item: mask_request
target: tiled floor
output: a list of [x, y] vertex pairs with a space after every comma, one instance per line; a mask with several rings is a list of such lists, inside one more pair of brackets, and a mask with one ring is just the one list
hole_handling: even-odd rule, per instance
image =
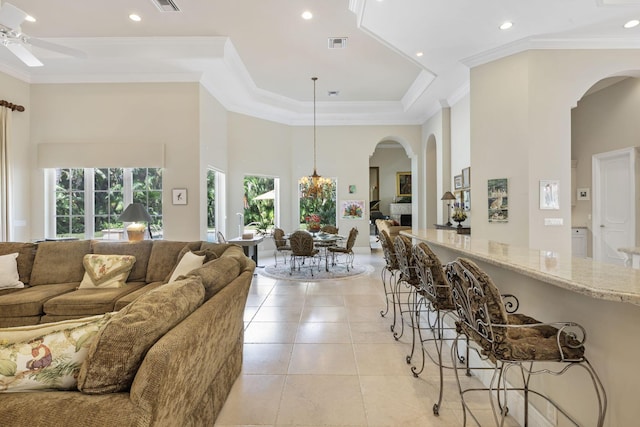
[[[451, 371], [445, 373], [445, 400], [437, 418], [431, 408], [438, 398], [438, 371], [430, 361], [420, 378], [414, 378], [404, 360], [410, 349], [411, 334], [407, 333], [400, 341], [395, 341], [390, 331], [391, 318], [379, 316], [385, 300], [379, 274], [384, 264], [381, 251], [375, 251], [370, 255], [356, 255], [356, 263], [374, 265], [374, 273], [340, 281], [300, 282], [270, 279], [260, 275], [254, 277], [245, 313], [246, 326], [243, 369], [217, 421], [217, 426], [462, 426], [462, 414], [455, 378]], [[494, 425], [487, 396], [483, 395], [470, 397], [470, 402], [482, 425]], [[263, 258], [260, 263], [271, 263], [273, 259]], [[465, 381], [478, 382], [466, 377]]]

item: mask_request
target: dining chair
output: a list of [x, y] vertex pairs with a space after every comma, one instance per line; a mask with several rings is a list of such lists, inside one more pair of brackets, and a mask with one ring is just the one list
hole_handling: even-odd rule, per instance
[[[530, 395], [538, 396], [548, 402], [571, 424], [576, 426], [583, 425], [552, 397], [539, 391], [536, 386], [543, 383], [550, 387], [550, 379], [541, 379], [531, 384], [531, 377], [545, 375], [555, 378], [578, 366], [585, 370], [595, 391], [597, 404], [593, 407], [597, 419], [596, 426], [601, 427], [604, 423], [607, 406], [606, 392], [595, 370], [585, 356], [586, 332], [582, 326], [574, 322], [559, 322], [545, 323], [523, 314], [508, 314], [505, 302], [490, 277], [469, 259], [459, 258], [445, 266], [446, 275], [452, 287], [452, 298], [458, 314], [458, 338], [465, 335], [492, 364], [494, 372], [488, 387], [463, 389], [456, 369], [454, 369], [461, 399], [463, 414], [463, 425], [466, 425], [467, 412], [480, 425], [465, 399], [467, 393], [475, 391], [488, 391], [496, 424], [503, 425], [509, 409], [507, 400], [514, 390], [524, 399], [524, 425], [529, 426]], [[455, 343], [452, 347], [453, 354], [457, 352], [458, 347]], [[517, 371], [510, 376], [511, 368]], [[570, 379], [578, 380], [573, 374]], [[451, 358], [456, 364], [456, 356]]]
[[[319, 250], [315, 248], [313, 238], [311, 234], [303, 230], [298, 230], [291, 234], [289, 240], [291, 249], [290, 262], [290, 274], [291, 276], [296, 269], [300, 270], [303, 265], [310, 269], [311, 276], [313, 277], [313, 268], [320, 265]], [[306, 263], [307, 260], [311, 261], [307, 266]]]
[[332, 265], [336, 265], [336, 256], [344, 255], [345, 259], [344, 264], [346, 265], [347, 271], [349, 271], [349, 267], [353, 268], [353, 263], [355, 256], [353, 249], [358, 233], [359, 233], [357, 228], [353, 227], [350, 231], [347, 241], [344, 247], [340, 246], [331, 246], [326, 249], [331, 253], [332, 257]]
[[324, 225], [321, 229], [322, 232], [330, 234], [338, 234], [339, 230], [339, 228], [333, 225]]
[[274, 255], [275, 260], [275, 264], [277, 267], [278, 258], [278, 254], [283, 253], [283, 262], [286, 264], [287, 253], [289, 255], [291, 251], [291, 247], [288, 243], [285, 237], [285, 232], [280, 228], [274, 228], [273, 235], [274, 242], [275, 246]]

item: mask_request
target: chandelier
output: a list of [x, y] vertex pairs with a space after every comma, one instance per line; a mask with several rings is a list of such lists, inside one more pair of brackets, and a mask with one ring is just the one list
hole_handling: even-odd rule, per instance
[[317, 77], [312, 77], [313, 85], [313, 165], [313, 175], [302, 177], [299, 182], [302, 196], [304, 198], [322, 199], [326, 198], [331, 190], [332, 182], [330, 178], [323, 178], [317, 173], [316, 162], [316, 85]]

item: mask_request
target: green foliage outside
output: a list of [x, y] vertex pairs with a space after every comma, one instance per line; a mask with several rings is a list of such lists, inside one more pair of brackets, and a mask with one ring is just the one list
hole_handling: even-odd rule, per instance
[[212, 170], [208, 170], [207, 175], [207, 227], [210, 229], [215, 229], [215, 179], [216, 173]]
[[245, 176], [244, 181], [244, 224], [247, 229], [254, 229], [261, 234], [267, 234], [273, 228], [275, 211], [274, 204], [274, 199], [256, 199], [256, 197], [264, 194], [275, 189], [275, 179], [270, 177], [250, 176]]

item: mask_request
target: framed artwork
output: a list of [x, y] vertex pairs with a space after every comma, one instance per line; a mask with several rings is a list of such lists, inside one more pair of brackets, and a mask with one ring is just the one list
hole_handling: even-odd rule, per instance
[[352, 194], [356, 193], [356, 185], [349, 185], [348, 190], [350, 194]]
[[172, 204], [175, 205], [186, 205], [188, 204], [187, 195], [187, 189], [185, 188], [178, 188], [176, 189], [172, 189]]
[[590, 200], [590, 188], [578, 188], [577, 191], [577, 200], [587, 201]]
[[411, 183], [411, 172], [397, 172], [396, 177], [396, 195], [399, 197], [411, 196], [412, 192]]
[[465, 189], [461, 192], [463, 193], [462, 197], [463, 203], [463, 207], [465, 211], [470, 211], [470, 189]]
[[559, 180], [539, 180], [539, 208], [543, 210], [559, 210]]
[[365, 214], [365, 200], [343, 200], [341, 203], [341, 211], [340, 209], [342, 219], [363, 219]]
[[508, 223], [508, 182], [507, 178], [501, 178], [499, 179], [492, 179], [488, 180], [488, 222], [493, 223]]
[[462, 188], [469, 188], [470, 186], [470, 167], [469, 167], [462, 169]]
[[458, 175], [454, 176], [454, 189], [457, 190], [461, 189], [463, 186], [463, 180], [462, 175]]

